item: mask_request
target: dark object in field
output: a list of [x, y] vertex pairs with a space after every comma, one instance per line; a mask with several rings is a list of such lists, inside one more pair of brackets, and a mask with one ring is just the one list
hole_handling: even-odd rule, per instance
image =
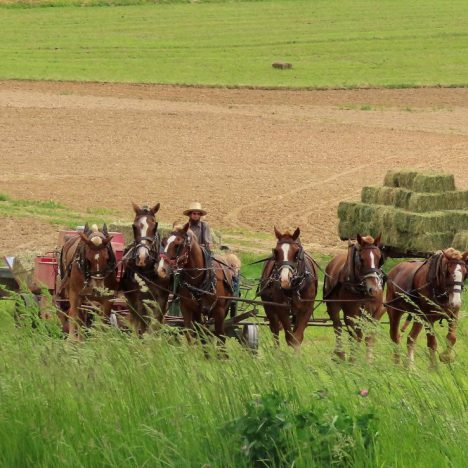
[[282, 69], [292, 69], [292, 65], [291, 63], [283, 62], [273, 62], [272, 65], [273, 68]]

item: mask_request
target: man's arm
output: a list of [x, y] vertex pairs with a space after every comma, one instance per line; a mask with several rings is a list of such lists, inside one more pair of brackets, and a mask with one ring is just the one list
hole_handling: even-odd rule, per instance
[[204, 237], [205, 245], [210, 251], [213, 245], [213, 241], [212, 236], [211, 229], [207, 222], [203, 222], [204, 224]]

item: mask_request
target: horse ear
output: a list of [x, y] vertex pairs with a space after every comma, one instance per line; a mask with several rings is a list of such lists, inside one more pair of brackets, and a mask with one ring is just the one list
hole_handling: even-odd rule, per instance
[[135, 213], [135, 214], [139, 214], [139, 213], [141, 210], [139, 206], [132, 201], [132, 203], [131, 201], [133, 209]]
[[187, 223], [183, 226], [183, 230], [186, 234], [189, 229], [189, 223]]
[[87, 236], [91, 231], [89, 227], [89, 225], [87, 222], [84, 227], [83, 233], [84, 232]]
[[374, 243], [374, 245], [379, 246], [380, 246], [380, 243], [382, 234], [381, 233], [375, 238]]
[[280, 233], [276, 227], [275, 225], [274, 228], [274, 232], [277, 239], [280, 240], [282, 238], [282, 234]]
[[106, 223], [103, 224], [102, 233], [107, 237], [108, 235], [108, 229]]
[[157, 203], [154, 207], [150, 209], [150, 212], [154, 215], [159, 211], [160, 207], [160, 203]]
[[294, 239], [292, 240], [297, 240], [298, 236], [299, 238], [300, 233], [300, 229], [301, 228], [297, 227], [293, 234], [292, 238]]
[[360, 234], [358, 232], [357, 237], [357, 241], [361, 246], [362, 244], [362, 238]]
[[114, 236], [110, 236], [106, 237], [103, 241], [103, 243], [104, 245], [108, 245], [110, 243]]
[[89, 240], [87, 236], [84, 232], [80, 232], [78, 233], [80, 237], [83, 241], [87, 243]]

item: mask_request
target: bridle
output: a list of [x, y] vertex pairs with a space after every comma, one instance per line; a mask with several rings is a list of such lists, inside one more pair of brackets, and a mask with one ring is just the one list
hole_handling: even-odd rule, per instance
[[[160, 248], [160, 237], [157, 229], [158, 225], [155, 221], [155, 232], [154, 236], [141, 236], [137, 234], [135, 223], [142, 217], [152, 216], [149, 212], [145, 212], [135, 218], [133, 225], [134, 241], [131, 246], [130, 251], [126, 254], [135, 262], [138, 255], [139, 248], [142, 248], [146, 249], [150, 263], [150, 265], [146, 268], [151, 269], [157, 261], [159, 256]], [[140, 266], [135, 268], [141, 268]]]
[[163, 251], [160, 252], [159, 257], [163, 260], [170, 266], [171, 270], [179, 269], [187, 264], [190, 255], [192, 243], [190, 235], [186, 233], [182, 234], [179, 232], [172, 232], [169, 236], [174, 236], [179, 237], [183, 236], [184, 241], [176, 247], [176, 254], [174, 257], [170, 257]]
[[274, 268], [274, 280], [279, 282], [279, 276], [282, 269], [287, 268], [291, 274], [290, 287], [286, 290], [297, 290], [301, 289], [306, 278], [310, 273], [306, 271], [301, 272], [300, 269], [303, 265], [304, 261], [304, 250], [301, 243], [299, 241], [291, 239], [286, 239], [278, 242], [277, 246], [285, 244], [300, 246], [293, 261], [286, 260], [280, 261], [276, 260], [275, 255], [276, 250], [273, 248], [273, 258], [275, 259]]
[[[83, 272], [85, 279], [86, 284], [91, 280], [105, 280], [107, 277], [115, 272], [117, 264], [115, 256], [112, 248], [110, 244], [102, 245], [98, 247], [92, 247], [88, 245], [84, 244], [83, 245], [76, 260], [79, 269]], [[98, 252], [107, 249], [109, 257], [105, 270], [91, 270], [89, 266], [89, 261], [86, 257], [85, 251], [87, 247], [94, 252]]]
[[[433, 285], [433, 292], [434, 296], [438, 299], [441, 297], [447, 296], [449, 293], [449, 289], [453, 289], [452, 290], [454, 294], [458, 293], [462, 293], [464, 288], [467, 275], [467, 265], [465, 261], [456, 259], [450, 259], [445, 257], [447, 264], [447, 268], [446, 272], [442, 272], [443, 281], [443, 285], [439, 284]], [[448, 265], [459, 265], [466, 270], [461, 281], [451, 280], [447, 282], [445, 281], [448, 271]], [[443, 291], [441, 294], [437, 294], [436, 289], [438, 286], [442, 287]], [[441, 279], [437, 276], [437, 283]]]
[[[384, 262], [384, 258], [380, 247], [376, 245], [367, 245], [358, 247], [355, 243], [352, 247], [353, 248], [352, 259], [352, 265], [353, 283], [357, 285], [360, 289], [367, 291], [365, 284], [366, 279], [373, 278], [377, 280], [382, 288], [384, 284], [386, 276], [381, 268]], [[364, 251], [368, 251], [371, 250], [378, 251], [380, 255], [380, 258], [378, 267], [370, 268], [363, 272], [360, 271], [361, 267], [361, 258], [359, 252]]]

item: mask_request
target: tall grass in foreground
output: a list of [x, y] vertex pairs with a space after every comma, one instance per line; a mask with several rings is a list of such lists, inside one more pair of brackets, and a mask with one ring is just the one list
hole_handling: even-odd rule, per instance
[[251, 355], [233, 341], [228, 343], [229, 359], [219, 359], [212, 348], [189, 347], [183, 339], [180, 343], [168, 332], [139, 340], [112, 330], [102, 331], [94, 330], [85, 342], [77, 344], [51, 336], [40, 329], [15, 328], [8, 313], [2, 310], [0, 335], [0, 466], [209, 466], [214, 467], [263, 465], [259, 460], [264, 457], [268, 466], [304, 466], [447, 466], [464, 466], [468, 452], [466, 445], [466, 381], [464, 367], [466, 363], [465, 332], [461, 330], [457, 363], [440, 367], [438, 371], [428, 371], [424, 354], [419, 347], [417, 370], [410, 371], [403, 366], [395, 366], [390, 362], [391, 347], [386, 333], [379, 337], [375, 363], [365, 364], [359, 349], [355, 363], [336, 363], [331, 359], [332, 339], [330, 330], [311, 330], [301, 353], [297, 355], [284, 347], [275, 350], [268, 332], [261, 333], [262, 345], [258, 356]]

